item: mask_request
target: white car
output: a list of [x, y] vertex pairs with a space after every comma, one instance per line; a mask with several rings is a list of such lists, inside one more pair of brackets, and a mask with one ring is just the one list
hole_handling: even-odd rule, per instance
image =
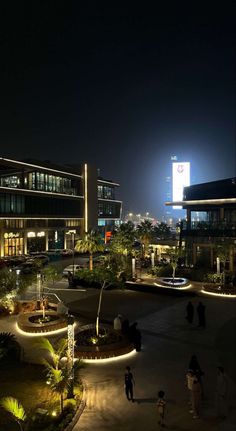
[[77, 264], [74, 265], [72, 264], [64, 268], [63, 273], [62, 271], [63, 276], [68, 276], [68, 274], [70, 271], [73, 275], [73, 271], [75, 273], [77, 271], [82, 268], [82, 266]]

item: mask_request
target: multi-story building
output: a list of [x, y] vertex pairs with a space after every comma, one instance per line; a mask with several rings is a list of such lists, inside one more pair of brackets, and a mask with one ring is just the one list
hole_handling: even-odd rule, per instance
[[232, 271], [236, 271], [236, 177], [222, 180], [206, 183], [189, 186], [184, 188], [184, 200], [178, 203], [186, 210], [186, 220], [182, 222], [181, 237], [182, 242], [185, 244], [185, 248], [188, 253], [189, 263], [194, 265], [199, 262], [203, 265], [216, 268], [217, 246], [225, 244], [228, 248], [228, 257], [227, 268]]
[[87, 164], [75, 166], [63, 166], [53, 165], [49, 162], [21, 161], [12, 160], [5, 158], [0, 158], [0, 256], [7, 256], [24, 254], [33, 251], [41, 251], [53, 248], [72, 248], [74, 240], [90, 229], [100, 229], [105, 236], [111, 231], [115, 224], [120, 221], [122, 202], [115, 199], [115, 189], [120, 185], [97, 176], [97, 169]]

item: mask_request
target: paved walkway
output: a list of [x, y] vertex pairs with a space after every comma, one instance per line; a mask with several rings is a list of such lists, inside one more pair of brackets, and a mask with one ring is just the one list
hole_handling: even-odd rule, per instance
[[[175, 430], [209, 430], [230, 431], [235, 429], [236, 419], [235, 413], [236, 401], [236, 389], [231, 377], [231, 369], [229, 378], [230, 388], [228, 403], [228, 417], [226, 421], [221, 421], [216, 418], [214, 394], [216, 379], [216, 367], [222, 363], [222, 352], [218, 351], [217, 337], [221, 330], [228, 321], [235, 319], [235, 302], [210, 298], [205, 303], [207, 307], [207, 327], [204, 331], [195, 327], [189, 328], [184, 321], [183, 311], [186, 301], [182, 299], [175, 304], [137, 320], [142, 331], [143, 339], [143, 349], [131, 359], [123, 359], [110, 363], [89, 364], [83, 372], [83, 376], [86, 387], [86, 407], [82, 416], [73, 431], [89, 431], [93, 429], [100, 431], [110, 430], [115, 431], [153, 431], [158, 429], [156, 409], [155, 405], [158, 390], [163, 389], [166, 393], [166, 397], [168, 405], [167, 424], [168, 429]], [[204, 382], [204, 400], [201, 419], [193, 420], [191, 415], [188, 411], [187, 398], [188, 398], [185, 386], [185, 375], [190, 357], [193, 353], [197, 354], [200, 363], [205, 373]], [[135, 394], [136, 402], [133, 404], [127, 401], [124, 395], [123, 382], [124, 369], [127, 364], [131, 365], [136, 381]], [[198, 303], [198, 297], [192, 301]]]
[[[161, 389], [165, 390], [168, 407], [167, 420], [168, 429], [179, 431], [191, 430], [230, 431], [236, 428], [236, 383], [235, 369], [236, 349], [235, 345], [236, 327], [236, 301], [228, 298], [201, 297], [206, 307], [207, 326], [204, 331], [197, 328], [195, 319], [192, 328], [187, 325], [184, 312], [188, 299], [127, 291], [109, 291], [104, 293], [102, 308], [103, 319], [111, 320], [118, 312], [129, 317], [131, 321], [136, 320], [142, 332], [143, 347], [141, 352], [128, 359], [118, 359], [112, 362], [89, 364], [81, 371], [86, 390], [85, 394], [86, 408], [72, 431], [107, 431], [153, 431], [158, 429], [156, 406], [157, 392]], [[205, 373], [204, 380], [204, 399], [201, 418], [194, 421], [188, 410], [187, 401], [188, 397], [185, 385], [185, 374], [191, 354], [196, 354]], [[98, 291], [91, 289], [87, 291], [66, 290], [62, 283], [55, 288], [61, 290], [60, 294], [65, 303], [73, 307], [79, 316], [90, 312], [92, 317], [97, 305]], [[216, 369], [217, 365], [223, 365], [227, 371], [229, 381], [228, 414], [227, 420], [221, 421], [216, 418], [214, 398], [216, 379]], [[123, 379], [124, 369], [127, 365], [131, 366], [136, 380], [135, 393], [135, 403], [128, 402], [124, 394]], [[34, 346], [32, 337], [16, 334], [24, 347], [26, 359], [37, 363], [39, 355]], [[14, 315], [0, 321], [0, 331], [16, 332]], [[191, 299], [195, 307], [200, 298], [196, 296]]]

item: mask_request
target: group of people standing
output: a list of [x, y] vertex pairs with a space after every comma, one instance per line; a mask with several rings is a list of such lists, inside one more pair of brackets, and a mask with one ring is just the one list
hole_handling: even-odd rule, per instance
[[[205, 375], [200, 366], [196, 355], [192, 355], [189, 363], [189, 367], [186, 376], [186, 384], [189, 394], [189, 399], [188, 403], [190, 408], [189, 412], [193, 415], [193, 419], [197, 419], [200, 417], [203, 392], [203, 386], [202, 377]], [[219, 366], [217, 369], [216, 396], [216, 400], [217, 416], [222, 419], [226, 418], [228, 385], [226, 376], [223, 367]], [[127, 366], [125, 370], [124, 379], [124, 384], [125, 394], [128, 401], [134, 402], [134, 389], [135, 381], [130, 366]], [[157, 403], [156, 403], [158, 418], [158, 423], [160, 426], [165, 427], [166, 415], [166, 408], [167, 402], [165, 398], [165, 392], [159, 389]]]
[[127, 336], [129, 340], [134, 346], [137, 352], [141, 351], [141, 332], [137, 327], [137, 322], [134, 322], [134, 323], [130, 325], [128, 318], [123, 320], [122, 314], [118, 314], [115, 318], [114, 321], [114, 328], [116, 331], [120, 331], [122, 334]]
[[[204, 304], [200, 301], [197, 306], [196, 309], [198, 317], [198, 327], [200, 327], [204, 329], [206, 326], [205, 308], [206, 308]], [[189, 301], [186, 307], [186, 318], [189, 324], [191, 324], [193, 323], [194, 315], [194, 307], [191, 301]]]

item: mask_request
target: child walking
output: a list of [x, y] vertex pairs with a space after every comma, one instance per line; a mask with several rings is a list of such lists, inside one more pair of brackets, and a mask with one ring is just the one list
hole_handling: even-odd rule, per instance
[[165, 417], [165, 412], [166, 402], [164, 398], [165, 394], [165, 392], [161, 390], [158, 393], [157, 410], [159, 415], [159, 419], [158, 424], [162, 426], [163, 428], [165, 425], [164, 421]]

